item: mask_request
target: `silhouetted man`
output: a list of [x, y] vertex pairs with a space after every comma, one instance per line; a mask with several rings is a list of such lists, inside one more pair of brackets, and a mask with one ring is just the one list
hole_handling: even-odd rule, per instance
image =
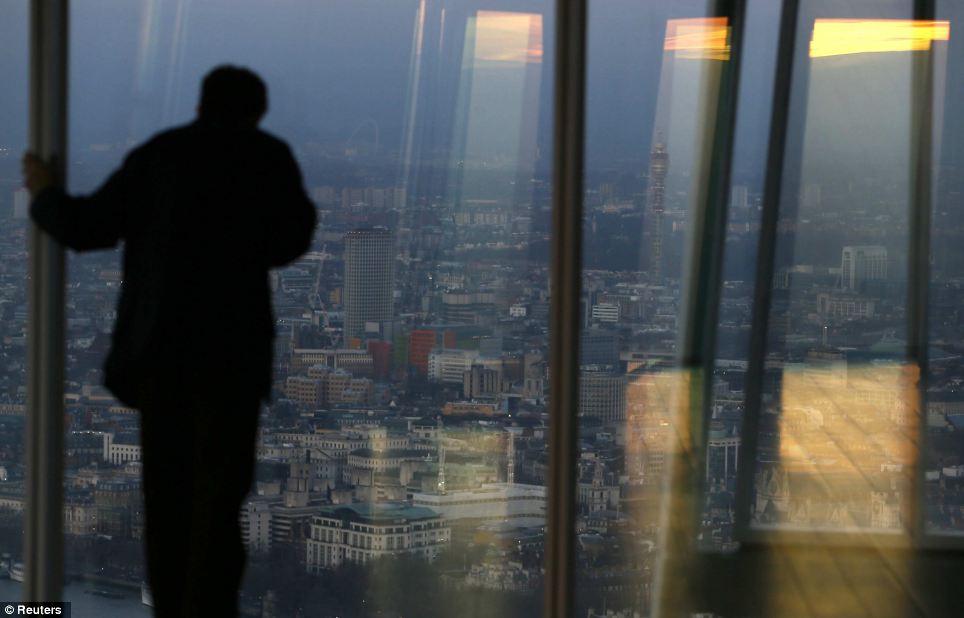
[[237, 594], [245, 560], [238, 522], [240, 505], [252, 482], [257, 421], [261, 400], [269, 395], [273, 331], [268, 270], [294, 260], [308, 249], [317, 217], [303, 189], [301, 174], [286, 143], [256, 128], [268, 107], [264, 82], [249, 70], [223, 65], [204, 78], [196, 122], [161, 133], [130, 153], [121, 167], [96, 192], [84, 197], [69, 196], [52, 182], [50, 170], [31, 153], [24, 156], [25, 184], [34, 196], [30, 211], [35, 222], [61, 243], [78, 251], [105, 249], [124, 243], [123, 278], [111, 351], [105, 363], [105, 384], [122, 402], [141, 410], [148, 574], [157, 616], [236, 616]]

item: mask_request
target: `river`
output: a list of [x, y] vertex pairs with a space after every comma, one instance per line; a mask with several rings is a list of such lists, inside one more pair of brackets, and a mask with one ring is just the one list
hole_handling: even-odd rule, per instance
[[[101, 585], [97, 588], [107, 589], [122, 595], [122, 598], [110, 598], [84, 593], [91, 586], [82, 582], [75, 582], [67, 585], [64, 590], [64, 600], [71, 603], [71, 618], [150, 618], [152, 614], [151, 609], [141, 603], [140, 591]], [[0, 601], [17, 601], [21, 599], [22, 584], [8, 579], [0, 579]]]

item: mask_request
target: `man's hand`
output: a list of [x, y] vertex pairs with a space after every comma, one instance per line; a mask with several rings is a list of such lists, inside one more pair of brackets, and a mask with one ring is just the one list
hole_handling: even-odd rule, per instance
[[32, 152], [26, 152], [23, 157], [22, 162], [22, 170], [24, 185], [28, 190], [32, 196], [36, 196], [45, 189], [54, 184], [53, 172], [50, 167]]

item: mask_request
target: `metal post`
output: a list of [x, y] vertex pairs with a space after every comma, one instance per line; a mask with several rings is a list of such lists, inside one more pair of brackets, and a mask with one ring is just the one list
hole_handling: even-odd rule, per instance
[[[63, 412], [65, 263], [63, 248], [33, 225], [30, 232], [30, 266], [28, 327], [28, 404], [26, 442], [26, 498], [25, 599], [29, 601], [55, 601], [61, 599], [63, 578]], [[31, 0], [31, 42], [30, 139], [31, 149], [54, 166], [57, 182], [65, 181], [66, 139], [68, 0]]]
[[[693, 212], [688, 267], [681, 285], [684, 294], [679, 363], [685, 408], [674, 411], [678, 443], [669, 466], [668, 493], [662, 497], [660, 524], [663, 540], [662, 554], [655, 576], [654, 616], [688, 615], [690, 610], [700, 610], [704, 602], [703, 565], [697, 554], [697, 540], [708, 466], [707, 419], [711, 416], [713, 375], [730, 184], [745, 14], [745, 0], [717, 0], [712, 16], [727, 18], [729, 56], [719, 66], [716, 96], [705, 99], [703, 113], [708, 130], [703, 136], [703, 150]], [[728, 452], [724, 445], [724, 466]]]
[[778, 45], [765, 182], [752, 315], [753, 319], [745, 385], [746, 399], [742, 426], [736, 501], [736, 530], [738, 539], [745, 539], [750, 527], [750, 505], [756, 470], [757, 447], [766, 359], [777, 228], [782, 191], [785, 149], [787, 138], [799, 5], [799, 0], [785, 0], [783, 4]]
[[586, 21], [586, 0], [556, 0], [553, 162], [553, 213], [551, 279], [549, 464], [544, 605], [544, 615], [549, 618], [572, 616], [574, 611], [575, 527], [578, 389], [579, 372], [578, 351], [580, 328], [579, 311], [581, 295], [583, 166], [584, 148], [584, 108]]
[[[691, 467], [694, 472], [700, 469], [700, 462], [707, 457], [707, 420], [712, 414], [712, 374], [714, 366], [727, 218], [731, 176], [745, 13], [745, 0], [718, 0], [715, 15], [728, 18], [730, 57], [722, 65], [716, 99], [707, 101], [706, 117], [714, 116], [712, 133], [705, 135], [705, 182], [700, 184], [701, 195], [696, 196], [689, 270], [683, 283], [685, 296], [680, 364], [684, 371], [695, 372], [693, 386], [699, 389], [692, 399], [690, 424], [694, 461]], [[704, 479], [694, 473], [693, 485], [686, 489], [701, 495]], [[698, 521], [699, 511], [692, 514]]]

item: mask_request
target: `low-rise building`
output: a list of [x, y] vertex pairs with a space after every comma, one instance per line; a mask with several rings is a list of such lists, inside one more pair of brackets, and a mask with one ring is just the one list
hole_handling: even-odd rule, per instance
[[337, 566], [346, 561], [365, 563], [379, 557], [403, 554], [413, 555], [432, 561], [451, 540], [450, 529], [446, 520], [433, 510], [400, 502], [362, 503], [327, 507], [312, 518], [310, 535], [307, 541], [306, 570], [310, 573], [317, 573]]
[[478, 356], [478, 351], [470, 350], [440, 348], [432, 351], [428, 358], [428, 377], [430, 381], [462, 385], [464, 378], [464, 373], [471, 369]]
[[116, 435], [112, 433], [105, 433], [103, 436], [103, 455], [104, 461], [117, 465], [133, 461], [141, 461], [141, 446], [136, 435]]
[[447, 521], [470, 520], [512, 520], [519, 525], [537, 525], [545, 521], [546, 497], [545, 486], [510, 483], [486, 483], [477, 488], [460, 491], [450, 491], [444, 494], [434, 493], [413, 493], [412, 498], [412, 505], [429, 508], [444, 517]]
[[503, 413], [500, 407], [494, 403], [485, 402], [463, 401], [450, 401], [445, 404], [442, 410], [442, 415], [447, 416], [475, 415], [488, 416], [495, 416]]
[[271, 547], [271, 504], [264, 500], [252, 500], [243, 506], [240, 520], [242, 541], [250, 553], [267, 553]]

